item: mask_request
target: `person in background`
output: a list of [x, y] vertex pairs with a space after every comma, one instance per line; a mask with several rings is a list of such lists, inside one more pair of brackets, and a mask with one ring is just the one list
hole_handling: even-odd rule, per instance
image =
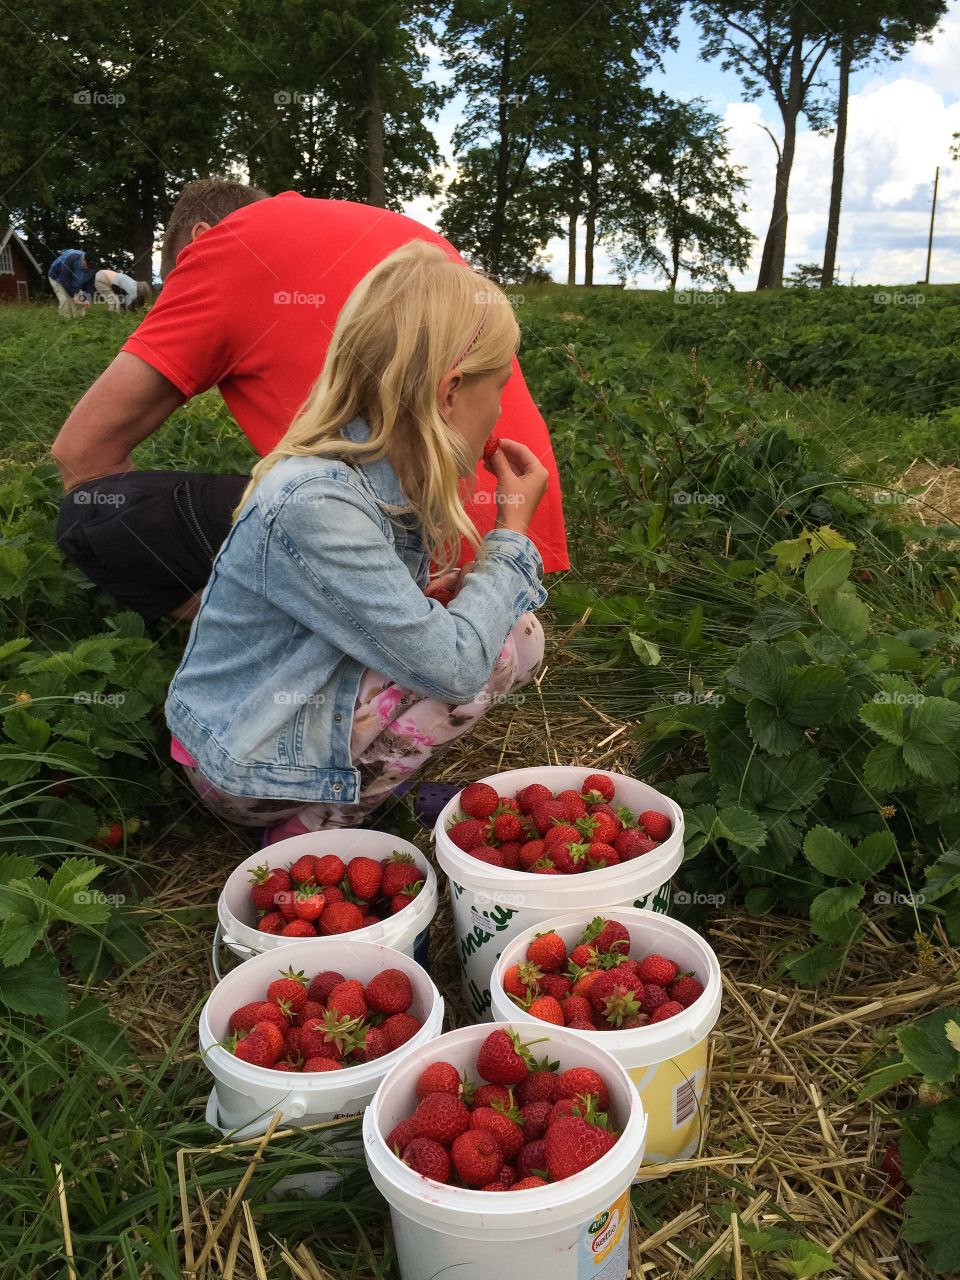
[[60, 315], [66, 318], [75, 318], [84, 314], [91, 300], [96, 270], [95, 260], [83, 250], [64, 250], [49, 267], [48, 280], [58, 301], [58, 310]]
[[[409, 782], [439, 748], [468, 732], [488, 709], [535, 675], [543, 660], [544, 634], [532, 611], [544, 604], [543, 561], [527, 530], [548, 487], [549, 471], [528, 446], [507, 437], [484, 448], [500, 417], [502, 390], [512, 375], [521, 333], [505, 294], [441, 248], [413, 239], [363, 276], [341, 308], [321, 375], [286, 433], [255, 467], [228, 536], [217, 554], [165, 705], [173, 755], [208, 808], [225, 820], [248, 826], [272, 825], [264, 843], [313, 830], [356, 825]], [[481, 460], [496, 484], [496, 523], [481, 539], [465, 506]], [[455, 570], [464, 539], [476, 557], [469, 572]]]
[[104, 268], [97, 271], [95, 275], [94, 286], [97, 297], [112, 311], [130, 311], [148, 303], [152, 295], [148, 282], [135, 280], [125, 273], [110, 269]]

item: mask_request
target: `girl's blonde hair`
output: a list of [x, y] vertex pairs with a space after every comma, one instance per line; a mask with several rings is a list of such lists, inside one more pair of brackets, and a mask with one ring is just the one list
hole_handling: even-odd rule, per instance
[[[380, 262], [358, 283], [341, 309], [320, 376], [281, 441], [256, 466], [234, 515], [238, 514], [259, 481], [281, 459], [293, 456], [336, 457], [358, 465], [389, 455], [423, 536], [425, 549], [441, 572], [456, 564], [463, 536], [479, 551], [481, 542], [463, 506], [459, 481], [472, 470], [473, 462], [459, 436], [441, 415], [437, 401], [437, 387], [444, 374], [457, 367], [468, 380], [507, 365], [519, 347], [520, 331], [507, 297], [498, 286], [435, 246], [413, 239]], [[370, 425], [369, 440], [356, 443], [341, 435], [342, 428], [358, 415]]]

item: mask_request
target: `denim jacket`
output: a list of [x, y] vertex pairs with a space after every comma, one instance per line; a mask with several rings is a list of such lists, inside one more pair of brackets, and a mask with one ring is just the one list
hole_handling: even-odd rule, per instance
[[[359, 798], [359, 776], [349, 754], [352, 719], [362, 673], [367, 666], [419, 694], [453, 704], [473, 701], [486, 682], [508, 634], [523, 613], [545, 602], [540, 554], [528, 536], [503, 529], [485, 535], [486, 567], [472, 571], [447, 609], [422, 594], [430, 570], [420, 534], [409, 516], [388, 515], [381, 507], [407, 504], [395, 471], [386, 458], [361, 466], [315, 457], [285, 458], [270, 470], [247, 501], [216, 558], [165, 706], [169, 729], [196, 759], [202, 773], [218, 788], [233, 795], [350, 804]], [[353, 441], [369, 437], [368, 423], [357, 417], [343, 431]]]

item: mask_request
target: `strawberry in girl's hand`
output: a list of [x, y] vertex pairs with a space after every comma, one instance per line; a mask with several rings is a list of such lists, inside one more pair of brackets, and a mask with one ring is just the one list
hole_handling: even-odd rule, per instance
[[659, 843], [667, 839], [672, 830], [672, 823], [668, 816], [657, 811], [650, 810], [640, 814], [638, 820], [648, 836]]
[[488, 461], [492, 458], [494, 454], [500, 450], [501, 442], [499, 437], [495, 434], [491, 434], [484, 444], [483, 448], [482, 457], [484, 461]]

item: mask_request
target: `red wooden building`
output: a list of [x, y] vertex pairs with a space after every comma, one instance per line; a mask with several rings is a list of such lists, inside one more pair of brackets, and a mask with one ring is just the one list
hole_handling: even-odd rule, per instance
[[28, 301], [39, 283], [43, 280], [44, 272], [23, 241], [12, 227], [0, 232], [0, 302], [11, 301]]

